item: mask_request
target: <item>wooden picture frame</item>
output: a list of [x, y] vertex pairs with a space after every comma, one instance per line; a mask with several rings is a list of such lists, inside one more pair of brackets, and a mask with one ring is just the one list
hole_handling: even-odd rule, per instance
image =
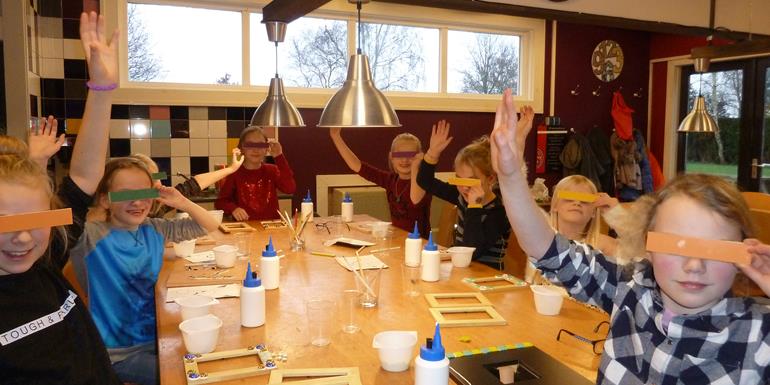
[[[477, 306], [475, 307], [467, 306], [465, 307], [455, 307], [433, 308], [429, 308], [430, 313], [439, 325], [443, 327], [455, 327], [478, 326], [491, 326], [506, 325], [507, 321], [491, 306]], [[469, 313], [475, 313], [477, 312], [482, 312], [487, 314], [489, 318], [466, 319], [452, 320], [446, 319], [444, 314]]]
[[[183, 356], [183, 360], [186, 380], [188, 385], [201, 384], [205, 384], [229, 380], [244, 378], [267, 373], [277, 368], [278, 364], [264, 345], [258, 345], [240, 349], [202, 354], [195, 354], [189, 353]], [[201, 372], [198, 367], [198, 363], [242, 357], [255, 355], [259, 363], [253, 366], [246, 367], [215, 372]]]
[[220, 231], [227, 234], [231, 233], [244, 232], [252, 232], [256, 230], [247, 223], [243, 222], [232, 222], [230, 223], [221, 223], [219, 227]]
[[[492, 306], [494, 305], [480, 292], [464, 292], [462, 293], [426, 293], [425, 296], [426, 300], [431, 308], [463, 307]], [[477, 300], [477, 303], [467, 304], [443, 304], [438, 302], [439, 299], [454, 299], [457, 298], [459, 299], [464, 298], [473, 298]]]
[[[490, 292], [512, 290], [527, 286], [526, 282], [514, 276], [507, 274], [502, 274], [489, 277], [469, 278], [464, 278], [462, 282], [482, 292]], [[488, 285], [484, 283], [494, 283], [500, 283], [505, 282], [508, 284], [498, 285]]]
[[[312, 368], [290, 369], [283, 369], [273, 370], [270, 375], [268, 385], [284, 384], [297, 385], [362, 385], [360, 378], [359, 367], [345, 367], [343, 368]], [[290, 381], [284, 382], [284, 378], [291, 378], [294, 377], [318, 377], [305, 380]]]

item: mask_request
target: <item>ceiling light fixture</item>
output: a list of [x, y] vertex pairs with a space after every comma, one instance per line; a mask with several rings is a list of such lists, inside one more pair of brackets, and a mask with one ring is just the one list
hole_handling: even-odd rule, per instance
[[304, 122], [299, 112], [286, 97], [282, 80], [279, 76], [278, 71], [278, 43], [283, 42], [286, 31], [286, 23], [278, 21], [263, 22], [266, 27], [269, 41], [275, 42], [275, 77], [271, 79], [266, 99], [257, 109], [251, 118], [250, 125], [266, 127], [305, 127]]
[[699, 73], [699, 90], [698, 95], [694, 102], [693, 109], [682, 121], [678, 128], [678, 132], [685, 132], [689, 133], [693, 132], [714, 133], [718, 132], [718, 124], [710, 115], [705, 105], [705, 99], [701, 93], [703, 71], [707, 73], [709, 61], [703, 58], [697, 58], [694, 64], [696, 73]]
[[342, 86], [330, 99], [324, 109], [319, 120], [318, 127], [400, 127], [401, 125], [395, 112], [383, 93], [377, 89], [373, 81], [367, 56], [362, 53], [361, 37], [362, 33], [361, 14], [361, 4], [370, 0], [348, 0], [348, 2], [356, 4], [358, 15], [357, 34], [358, 42], [356, 54], [351, 56], [349, 63], [347, 77]]

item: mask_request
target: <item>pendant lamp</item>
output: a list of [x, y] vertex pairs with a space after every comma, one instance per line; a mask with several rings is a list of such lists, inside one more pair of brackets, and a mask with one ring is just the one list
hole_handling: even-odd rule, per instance
[[356, 3], [358, 15], [358, 44], [357, 53], [350, 58], [347, 77], [342, 86], [327, 103], [322, 113], [317, 127], [401, 127], [399, 119], [392, 107], [382, 92], [377, 89], [373, 81], [367, 56], [362, 54], [361, 35], [361, 4], [369, 0], [347, 0], [351, 3]]
[[700, 73], [699, 86], [699, 93], [694, 103], [692, 111], [686, 116], [678, 127], [678, 131], [690, 133], [696, 132], [709, 133], [716, 133], [718, 130], [717, 122], [711, 117], [705, 105], [705, 98], [701, 95], [702, 79], [702, 73], [708, 70], [709, 61], [708, 58], [697, 58], [694, 63], [696, 72]]
[[305, 127], [304, 122], [299, 112], [286, 97], [284, 90], [282, 79], [278, 76], [278, 43], [284, 40], [286, 29], [286, 23], [282, 22], [273, 21], [271, 22], [265, 22], [269, 41], [274, 42], [276, 50], [276, 70], [275, 77], [271, 79], [268, 94], [265, 100], [257, 109], [251, 118], [250, 125], [266, 127]]

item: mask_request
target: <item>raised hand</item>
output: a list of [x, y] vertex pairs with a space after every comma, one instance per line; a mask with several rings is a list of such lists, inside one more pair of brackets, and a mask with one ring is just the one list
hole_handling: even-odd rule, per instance
[[738, 266], [741, 271], [761, 288], [765, 295], [770, 296], [770, 245], [766, 245], [755, 239], [747, 239], [743, 242], [749, 246], [748, 251], [752, 256], [752, 261], [750, 265], [740, 265]]
[[84, 12], [81, 14], [80, 27], [80, 35], [88, 65], [89, 76], [91, 84], [98, 87], [108, 87], [118, 82], [118, 71], [117, 52], [119, 31], [116, 29], [108, 40], [108, 36], [105, 35], [105, 23], [103, 15], [97, 15], [95, 11], [88, 13]]
[[602, 210], [606, 210], [611, 209], [618, 205], [619, 201], [616, 198], [612, 197], [605, 193], [601, 192], [602, 193], [598, 193], [598, 199], [592, 204], [594, 208], [597, 208]]
[[159, 198], [156, 199], [161, 203], [170, 207], [181, 210], [184, 210], [184, 205], [191, 201], [184, 197], [180, 191], [175, 188], [166, 186], [161, 186], [158, 188], [159, 192]]
[[426, 155], [433, 160], [437, 161], [441, 153], [451, 142], [453, 138], [449, 136], [450, 124], [444, 120], [440, 120], [437, 124], [432, 126], [431, 136], [428, 149]]
[[228, 167], [232, 172], [234, 172], [239, 169], [243, 162], [244, 162], [245, 156], [242, 155], [240, 149], [236, 148], [233, 148], [232, 153], [232, 161]]
[[527, 105], [520, 108], [520, 110], [517, 125], [516, 146], [523, 155], [525, 148], [526, 138], [530, 131], [532, 127], [535, 114], [534, 110], [531, 106]]
[[282, 154], [282, 147], [280, 143], [276, 140], [269, 142], [269, 150], [270, 154], [274, 157], [276, 157]]
[[523, 132], [519, 132], [519, 126], [512, 94], [510, 89], [506, 89], [503, 94], [503, 98], [497, 108], [495, 116], [494, 128], [492, 133], [491, 148], [491, 158], [494, 171], [500, 176], [509, 176], [516, 172], [520, 172], [524, 163], [523, 158], [523, 145], [518, 144], [524, 141], [531, 125], [527, 128], [525, 123], [521, 128]]
[[486, 193], [480, 184], [473, 186], [469, 188], [468, 195], [468, 204], [482, 204], [484, 197]]
[[65, 142], [65, 133], [57, 137], [58, 121], [50, 115], [47, 120], [43, 118], [39, 119], [39, 128], [34, 128], [30, 130], [28, 139], [29, 153], [30, 158], [45, 168], [50, 157], [57, 153]]

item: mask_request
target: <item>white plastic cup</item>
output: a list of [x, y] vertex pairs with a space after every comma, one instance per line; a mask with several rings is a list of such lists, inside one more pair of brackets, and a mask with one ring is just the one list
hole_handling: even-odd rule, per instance
[[216, 266], [220, 268], [229, 268], [233, 267], [237, 258], [237, 254], [238, 248], [232, 245], [220, 245], [212, 249], [214, 253]]
[[378, 239], [380, 239], [384, 238], [389, 234], [387, 234], [390, 223], [391, 222], [374, 222], [371, 226], [371, 230], [372, 236]]
[[186, 320], [202, 316], [209, 314], [211, 305], [218, 304], [218, 300], [212, 297], [203, 295], [193, 295], [185, 297], [178, 298], [174, 301], [181, 307], [182, 320]]
[[472, 256], [475, 250], [475, 247], [455, 246], [447, 249], [451, 257], [452, 263], [455, 267], [464, 268], [469, 266], [472, 260]]
[[407, 370], [413, 355], [412, 353], [417, 341], [417, 331], [385, 331], [379, 333], [374, 336], [372, 346], [378, 350], [381, 367], [386, 371], [395, 372], [399, 372]]
[[452, 270], [454, 266], [452, 262], [442, 262], [440, 265], [440, 280], [444, 281], [449, 280], [451, 276]]
[[224, 212], [223, 210], [208, 210], [209, 213], [217, 222], [219, 226], [221, 224], [223, 220]]
[[222, 320], [211, 314], [203, 316], [189, 319], [184, 321], [179, 324], [179, 328], [182, 332], [183, 340], [186, 349], [189, 353], [198, 354], [211, 353], [215, 348], [217, 343], [220, 330], [223, 324]]
[[543, 315], [553, 316], [559, 314], [563, 301], [563, 292], [558, 287], [541, 285], [530, 285], [531, 289], [533, 292], [535, 305], [537, 312]]
[[182, 258], [190, 256], [194, 252], [196, 243], [196, 238], [193, 239], [174, 243], [174, 251], [177, 257], [182, 257]]

